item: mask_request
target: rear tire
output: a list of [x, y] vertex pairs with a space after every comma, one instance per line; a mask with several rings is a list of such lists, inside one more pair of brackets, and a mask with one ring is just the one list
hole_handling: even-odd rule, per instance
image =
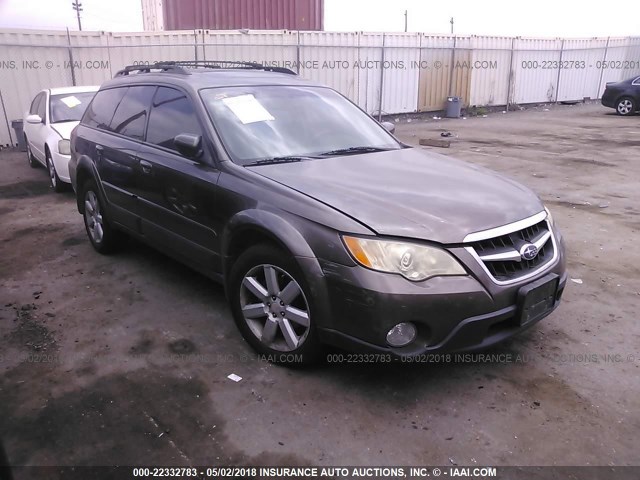
[[623, 97], [617, 101], [616, 108], [616, 114], [623, 116], [629, 116], [634, 115], [637, 110], [637, 105], [634, 99], [630, 97]]
[[315, 362], [319, 359], [321, 352], [314, 316], [313, 299], [302, 272], [292, 256], [274, 247], [267, 245], [257, 245], [242, 253], [232, 266], [229, 277], [228, 290], [232, 313], [237, 326], [245, 339], [257, 352], [273, 363], [292, 365], [307, 365]]
[[40, 164], [36, 159], [33, 154], [31, 150], [31, 148], [27, 138], [25, 134], [25, 141], [27, 152], [27, 157], [29, 165], [32, 168], [39, 168]]
[[93, 248], [98, 252], [102, 254], [113, 253], [121, 244], [123, 235], [111, 226], [105, 212], [105, 203], [94, 180], [90, 179], [83, 184], [80, 190], [82, 199], [84, 203], [84, 210], [83, 217], [86, 231]]

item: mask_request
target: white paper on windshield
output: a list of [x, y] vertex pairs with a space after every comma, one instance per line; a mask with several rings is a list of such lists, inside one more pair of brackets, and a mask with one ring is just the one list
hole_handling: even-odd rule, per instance
[[69, 96], [60, 99], [67, 107], [72, 108], [76, 107], [82, 103], [77, 97], [73, 96]]
[[222, 101], [234, 114], [243, 124], [247, 124], [264, 121], [270, 121], [275, 119], [252, 94], [223, 98]]

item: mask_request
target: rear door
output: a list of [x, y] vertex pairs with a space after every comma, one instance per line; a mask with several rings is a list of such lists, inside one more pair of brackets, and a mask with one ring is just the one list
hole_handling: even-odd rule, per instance
[[90, 155], [93, 159], [114, 221], [131, 230], [138, 231], [139, 227], [136, 197], [136, 180], [137, 154], [143, 138], [151, 99], [156, 88], [152, 86], [130, 86], [103, 90], [97, 93], [84, 118], [83, 123], [94, 128], [93, 134], [85, 133], [85, 137], [90, 137], [92, 151]]
[[203, 154], [196, 159], [190, 159], [180, 154], [174, 144], [174, 137], [180, 134], [203, 135], [202, 125], [194, 109], [192, 101], [182, 90], [169, 87], [159, 87], [154, 97], [148, 123], [145, 143], [138, 153], [139, 163], [137, 172], [139, 203], [143, 234], [151, 241], [179, 256], [182, 260], [209, 271], [220, 271], [220, 260], [217, 254], [216, 187], [219, 172], [214, 166], [212, 155], [205, 138], [202, 139]]

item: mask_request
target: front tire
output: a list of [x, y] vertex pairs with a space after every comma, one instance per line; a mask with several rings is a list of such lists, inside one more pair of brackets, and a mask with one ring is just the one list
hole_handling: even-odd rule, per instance
[[616, 110], [617, 114], [623, 116], [627, 116], [634, 115], [637, 109], [636, 103], [634, 99], [630, 97], [624, 97], [619, 99], [616, 106]]
[[54, 163], [53, 163], [50, 152], [47, 149], [46, 154], [46, 163], [47, 169], [49, 174], [50, 184], [55, 193], [61, 193], [67, 190], [66, 184], [61, 181], [56, 172]]
[[228, 284], [231, 307], [235, 322], [246, 341], [258, 352], [274, 363], [292, 364], [309, 364], [318, 360], [321, 351], [313, 315], [313, 302], [303, 274], [293, 258], [280, 250], [268, 245], [257, 245], [245, 251], [232, 266]]
[[94, 180], [88, 180], [82, 185], [81, 193], [84, 204], [84, 210], [83, 217], [86, 231], [93, 248], [98, 252], [102, 254], [107, 254], [115, 251], [120, 244], [121, 240], [121, 234], [111, 226], [105, 214], [104, 202]]

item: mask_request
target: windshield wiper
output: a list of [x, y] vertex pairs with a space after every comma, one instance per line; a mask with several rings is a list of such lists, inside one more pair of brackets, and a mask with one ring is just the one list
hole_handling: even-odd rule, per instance
[[274, 157], [257, 161], [243, 165], [246, 167], [249, 166], [257, 166], [274, 164], [285, 163], [291, 163], [298, 162], [309, 159], [311, 157], [297, 156], [281, 156], [277, 157]]
[[357, 146], [355, 147], [351, 147], [339, 149], [321, 153], [322, 156], [342, 155], [354, 153], [366, 153], [375, 152], [388, 151], [392, 149], [378, 147], [366, 146]]

